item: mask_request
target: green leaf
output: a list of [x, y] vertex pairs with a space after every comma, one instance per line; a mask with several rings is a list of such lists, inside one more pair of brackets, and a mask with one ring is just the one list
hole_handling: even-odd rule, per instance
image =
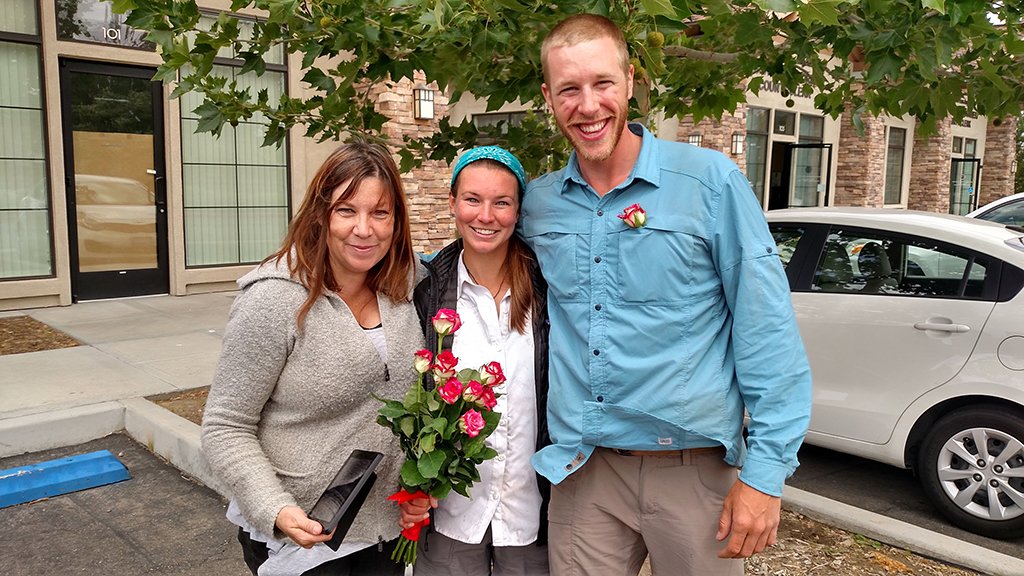
[[111, 0], [111, 8], [114, 13], [123, 14], [138, 7], [135, 0]]
[[408, 414], [408, 412], [405, 407], [401, 402], [390, 400], [384, 406], [379, 409], [378, 413], [387, 418], [392, 419], [399, 418]]
[[418, 486], [425, 483], [427, 480], [419, 471], [417, 463], [415, 460], [406, 460], [402, 466], [400, 475], [402, 483], [406, 486]]
[[419, 440], [419, 446], [422, 451], [428, 453], [434, 451], [435, 447], [435, 443], [438, 437], [437, 433], [433, 433], [422, 436]]
[[818, 23], [834, 26], [839, 26], [838, 14], [839, 15], [838, 5], [845, 2], [845, 0], [814, 0], [816, 1], [801, 4], [799, 8], [799, 16], [801, 22], [808, 25]]
[[329, 94], [335, 91], [336, 85], [334, 79], [326, 74], [318, 68], [310, 68], [301, 80], [309, 84], [314, 88], [325, 92]]
[[405, 436], [410, 438], [415, 437], [415, 432], [416, 419], [412, 416], [409, 416], [402, 418], [399, 424], [399, 428]]
[[671, 3], [667, 0], [640, 0], [640, 3], [646, 13], [652, 16], [660, 16], [675, 17], [676, 13]]
[[492, 448], [486, 446], [479, 452], [478, 457], [484, 460], [488, 460], [492, 459], [497, 456], [497, 452]]
[[936, 10], [941, 14], [945, 14], [945, 0], [921, 0], [923, 7], [930, 9]]
[[425, 453], [418, 459], [416, 464], [420, 474], [427, 479], [437, 478], [439, 472], [446, 458], [446, 454], [441, 450]]
[[218, 134], [225, 121], [225, 119], [217, 105], [207, 100], [193, 111], [199, 118], [196, 129], [196, 133], [211, 132]]
[[440, 500], [447, 497], [452, 489], [452, 483], [448, 481], [443, 481], [428, 493], [432, 496]]
[[772, 11], [786, 13], [791, 12], [797, 9], [797, 3], [793, 0], [754, 0], [757, 5], [762, 9], [768, 11]]

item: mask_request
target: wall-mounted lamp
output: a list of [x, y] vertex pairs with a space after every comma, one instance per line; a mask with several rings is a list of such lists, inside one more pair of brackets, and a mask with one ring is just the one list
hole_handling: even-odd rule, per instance
[[414, 105], [414, 118], [428, 120], [434, 118], [434, 91], [423, 84], [419, 84], [413, 89]]
[[745, 134], [741, 133], [735, 133], [732, 135], [731, 146], [731, 154], [737, 156], [742, 154], [744, 149]]

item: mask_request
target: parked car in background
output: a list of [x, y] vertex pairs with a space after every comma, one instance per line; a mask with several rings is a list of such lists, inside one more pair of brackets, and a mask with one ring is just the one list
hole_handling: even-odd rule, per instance
[[976, 218], [1008, 225], [1024, 226], [1024, 193], [1019, 193], [998, 199], [979, 208], [967, 214], [967, 217]]
[[807, 208], [769, 211], [767, 217], [790, 283], [793, 304], [812, 368], [815, 400], [807, 443], [914, 470], [925, 493], [943, 515], [962, 528], [994, 538], [1016, 538], [1024, 533], [1024, 232], [1001, 225], [957, 216], [900, 210]]

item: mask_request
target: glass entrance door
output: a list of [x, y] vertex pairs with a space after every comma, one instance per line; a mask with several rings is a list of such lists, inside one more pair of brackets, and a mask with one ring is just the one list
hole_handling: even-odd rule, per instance
[[977, 190], [980, 174], [980, 159], [967, 159], [953, 158], [951, 162], [950, 183], [950, 214], [965, 215], [977, 207]]
[[788, 207], [803, 207], [828, 206], [829, 200], [832, 144], [791, 144], [790, 148], [792, 153]]
[[71, 61], [61, 61], [61, 82], [65, 162], [73, 300], [81, 300], [164, 293], [168, 293], [167, 219], [163, 155], [162, 91], [160, 83], [151, 81], [154, 69]]

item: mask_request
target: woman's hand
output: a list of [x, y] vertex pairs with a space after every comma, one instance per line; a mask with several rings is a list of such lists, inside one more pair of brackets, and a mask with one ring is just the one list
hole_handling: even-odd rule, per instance
[[324, 534], [320, 523], [309, 518], [303, 510], [296, 506], [286, 506], [279, 511], [275, 523], [276, 527], [303, 548], [310, 548], [317, 543], [326, 541], [331, 539], [332, 533]]
[[401, 518], [399, 522], [400, 528], [405, 529], [411, 527], [416, 523], [426, 519], [429, 515], [429, 509], [438, 507], [438, 500], [431, 496], [429, 499], [425, 498], [419, 498], [399, 504], [401, 514]]

